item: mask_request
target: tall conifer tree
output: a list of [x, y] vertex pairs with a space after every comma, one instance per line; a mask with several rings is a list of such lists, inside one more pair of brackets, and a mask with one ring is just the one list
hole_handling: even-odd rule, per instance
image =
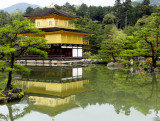
[[141, 14], [146, 15], [151, 15], [153, 10], [152, 11], [152, 6], [150, 6], [150, 0], [143, 0], [141, 8], [142, 8], [142, 12], [144, 12]]
[[115, 13], [116, 19], [115, 20], [117, 29], [118, 28], [120, 28], [119, 21], [120, 23], [120, 17], [121, 11], [120, 13], [121, 9], [121, 0], [116, 0], [114, 5], [115, 9]]
[[145, 5], [149, 6], [150, 4], [150, 0], [143, 0], [142, 4]]
[[131, 8], [132, 10], [131, 0], [127, 0], [123, 3], [124, 7], [124, 13], [125, 15], [124, 14], [125, 18], [124, 22], [126, 22], [124, 24], [126, 28], [128, 25], [128, 18], [131, 18], [131, 12], [132, 14]]

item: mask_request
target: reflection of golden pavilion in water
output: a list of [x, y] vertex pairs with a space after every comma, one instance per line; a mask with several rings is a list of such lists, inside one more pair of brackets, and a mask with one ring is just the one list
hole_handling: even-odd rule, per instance
[[83, 88], [84, 83], [85, 84], [88, 84], [89, 82], [89, 80], [81, 80], [83, 81], [78, 81], [63, 83], [54, 83], [40, 82], [24, 81], [16, 81], [16, 83], [21, 85], [23, 90], [25, 91], [23, 92], [30, 93], [42, 94], [51, 95], [63, 97], [71, 95], [82, 92], [87, 91], [87, 89]]
[[55, 116], [60, 113], [73, 108], [78, 107], [78, 105], [74, 102], [75, 100], [76, 94], [79, 93], [87, 91], [89, 91], [89, 89], [84, 88], [84, 84], [89, 84], [89, 80], [81, 80], [83, 81], [79, 81], [64, 83], [52, 83], [40, 82], [22, 81], [16, 81], [16, 83], [22, 86], [24, 92], [27, 93], [28, 93], [30, 102], [34, 102], [34, 105], [30, 107], [34, 108], [32, 109], [41, 112], [46, 113], [52, 117]]
[[34, 103], [30, 108], [37, 111], [45, 113], [51, 116], [55, 116], [60, 113], [73, 108], [78, 107], [78, 106], [75, 102], [76, 94], [79, 93], [88, 91], [90, 90], [84, 87], [85, 84], [89, 84], [89, 80], [84, 80], [82, 74], [83, 74], [82, 69], [81, 67], [76, 68], [66, 67], [68, 68], [57, 67], [38, 69], [40, 68], [34, 67], [32, 72], [28, 79], [26, 77], [18, 76], [17, 77], [18, 80], [15, 82], [19, 85], [20, 85], [23, 90], [29, 97], [29, 101]]
[[35, 96], [31, 96], [30, 95], [29, 100], [36, 103], [36, 105], [46, 106], [53, 107], [54, 107], [67, 104], [70, 103], [70, 102], [75, 100], [75, 95], [70, 95], [72, 96], [69, 96], [65, 98], [47, 98]]

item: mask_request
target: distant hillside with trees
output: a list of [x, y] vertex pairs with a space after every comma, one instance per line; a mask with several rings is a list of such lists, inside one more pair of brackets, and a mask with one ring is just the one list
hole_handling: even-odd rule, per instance
[[30, 7], [35, 8], [40, 7], [40, 6], [33, 4], [24, 3], [20, 3], [13, 5], [2, 10], [7, 12], [10, 13], [18, 9], [23, 12], [25, 12], [26, 9], [30, 6]]

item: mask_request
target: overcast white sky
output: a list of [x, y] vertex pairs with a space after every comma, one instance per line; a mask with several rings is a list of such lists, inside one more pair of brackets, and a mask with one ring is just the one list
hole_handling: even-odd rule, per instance
[[88, 4], [86, 5], [90, 5], [101, 6], [99, 5], [104, 6], [113, 6], [115, 1], [116, 0], [0, 0], [0, 9], [3, 9], [10, 6], [15, 4], [18, 3], [27, 2], [25, 3], [35, 4], [39, 5], [43, 7], [46, 6], [50, 6], [51, 4], [52, 3], [60, 5], [64, 5], [67, 1], [68, 2], [72, 5], [74, 4], [75, 5], [79, 5], [83, 3]]

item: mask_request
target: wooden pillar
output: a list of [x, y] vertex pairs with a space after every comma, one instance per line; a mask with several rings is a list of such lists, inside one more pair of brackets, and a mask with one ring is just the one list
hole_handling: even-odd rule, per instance
[[66, 54], [68, 58], [68, 49], [66, 44]]
[[62, 50], [61, 46], [63, 45], [60, 45], [60, 50], [61, 58], [62, 60]]

